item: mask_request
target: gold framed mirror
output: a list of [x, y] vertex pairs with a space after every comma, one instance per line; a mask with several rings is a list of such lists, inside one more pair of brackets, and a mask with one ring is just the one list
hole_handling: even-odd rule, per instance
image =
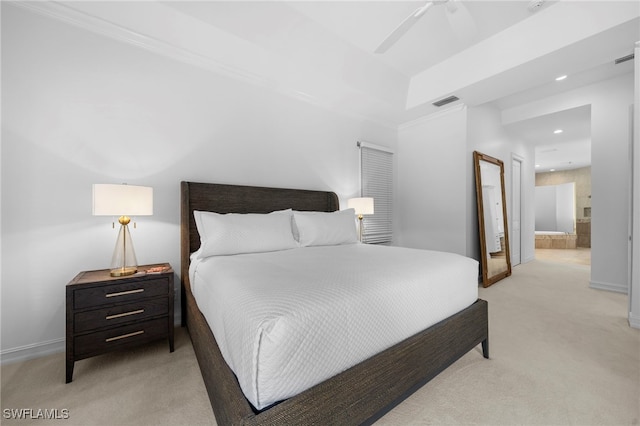
[[504, 176], [504, 165], [502, 161], [493, 157], [474, 151], [474, 161], [476, 184], [477, 203], [483, 287], [487, 287], [504, 278], [511, 275], [511, 269]]

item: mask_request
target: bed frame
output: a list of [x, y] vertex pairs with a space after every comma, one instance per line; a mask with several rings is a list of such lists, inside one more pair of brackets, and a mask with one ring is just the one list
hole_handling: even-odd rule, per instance
[[469, 351], [481, 343], [484, 358], [488, 358], [488, 326], [487, 303], [480, 299], [464, 310], [327, 380], [293, 397], [262, 411], [256, 411], [244, 396], [234, 374], [224, 360], [213, 335], [191, 292], [188, 273], [190, 253], [200, 247], [200, 241], [192, 214], [193, 210], [210, 211], [221, 213], [264, 213], [289, 208], [306, 211], [334, 211], [339, 209], [338, 197], [332, 192], [227, 185], [203, 183], [181, 182], [181, 229], [182, 325], [187, 327], [218, 425], [248, 425], [371, 424]]

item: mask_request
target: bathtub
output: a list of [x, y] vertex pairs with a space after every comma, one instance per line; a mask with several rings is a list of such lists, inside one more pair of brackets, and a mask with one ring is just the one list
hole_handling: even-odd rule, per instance
[[577, 235], [558, 231], [535, 231], [535, 248], [546, 249], [575, 249], [577, 246]]

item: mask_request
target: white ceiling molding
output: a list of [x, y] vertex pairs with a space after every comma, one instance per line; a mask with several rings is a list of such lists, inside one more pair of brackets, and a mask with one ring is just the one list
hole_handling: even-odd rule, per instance
[[466, 110], [467, 106], [464, 104], [457, 104], [438, 110], [438, 111], [419, 118], [400, 124], [398, 127], [399, 130], [404, 130], [424, 123], [432, 120], [437, 119], [452, 113], [461, 111]]
[[[67, 4], [53, 1], [17, 1], [8, 3], [75, 26], [112, 39], [142, 48], [147, 50], [173, 59], [182, 62], [232, 77], [244, 79], [248, 82], [264, 86], [275, 86], [260, 75], [239, 67], [235, 67], [227, 63], [182, 47], [171, 44], [161, 39], [143, 34], [102, 18], [98, 17], [77, 8], [83, 6], [83, 2]], [[93, 2], [87, 2], [94, 4], [98, 4]]]
[[118, 41], [126, 43], [181, 62], [275, 91], [286, 96], [350, 117], [372, 121], [396, 130], [402, 109], [401, 105], [395, 106], [384, 100], [325, 74], [308, 64], [293, 63], [291, 59], [270, 51], [160, 3], [154, 2], [71, 2], [36, 1], [8, 3]]
[[[612, 66], [604, 67], [612, 59], [630, 53], [630, 41], [640, 40], [640, 12], [635, 1], [550, 2], [540, 11], [523, 17], [516, 2], [478, 2], [474, 7], [480, 21], [500, 21], [501, 32], [495, 32], [463, 50], [453, 49], [454, 54], [411, 78], [392, 66], [407, 57], [435, 57], [433, 42], [440, 48], [446, 45], [438, 28], [451, 32], [448, 23], [435, 13], [384, 56], [374, 55], [365, 47], [377, 40], [381, 25], [396, 25], [394, 12], [403, 15], [406, 4], [390, 1], [370, 5], [372, 15], [362, 16], [362, 26], [352, 27], [351, 22], [361, 16], [361, 6], [346, 2], [316, 2], [304, 4], [276, 1], [250, 3], [234, 2], [78, 1], [10, 1], [3, 4], [22, 8], [159, 55], [253, 85], [344, 116], [373, 122], [394, 129], [443, 111], [430, 103], [453, 93], [468, 107], [509, 97], [509, 103], [497, 104], [501, 109], [557, 93], [561, 86], [546, 83], [558, 73], [574, 73], [563, 83], [562, 91], [579, 82], [575, 75], [599, 67], [601, 74], [612, 74]], [[615, 67], [615, 72], [622, 73], [630, 64]], [[506, 9], [501, 6], [514, 3]]]
[[[608, 2], [559, 2], [551, 7], [541, 11], [527, 19], [461, 52], [414, 76], [411, 80], [407, 104], [408, 110], [440, 98], [449, 93], [461, 93], [460, 88], [471, 88], [475, 85], [483, 85], [481, 90], [476, 88], [475, 92], [494, 93], [494, 99], [484, 99], [485, 102], [510, 94], [494, 81], [485, 85], [492, 77], [502, 75], [509, 72], [514, 79], [513, 70], [522, 73], [530, 73], [532, 67], [524, 67], [533, 61], [616, 27], [639, 19], [640, 11], [636, 2], [616, 2], [616, 7], [612, 7]], [[593, 66], [599, 65], [600, 58], [593, 58]], [[567, 20], [571, 20], [571, 25], [567, 25]]]

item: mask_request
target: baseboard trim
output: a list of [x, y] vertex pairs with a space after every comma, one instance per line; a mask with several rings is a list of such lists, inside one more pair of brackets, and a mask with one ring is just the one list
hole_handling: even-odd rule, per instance
[[[8, 349], [0, 352], [0, 365], [2, 365], [24, 361], [58, 353], [65, 352], [66, 348], [66, 342], [65, 337], [44, 342], [27, 345], [15, 348]], [[181, 316], [179, 312], [174, 317], [174, 323], [175, 327], [181, 327]]]
[[640, 329], [640, 316], [634, 316], [630, 311], [628, 321], [629, 319], [629, 325], [633, 328]]
[[0, 364], [3, 365], [32, 359], [65, 351], [65, 337], [44, 342], [32, 344], [10, 349], [0, 352]]
[[589, 287], [594, 289], [601, 290], [616, 292], [626, 294], [628, 294], [628, 288], [626, 285], [611, 283], [600, 282], [591, 280]]

